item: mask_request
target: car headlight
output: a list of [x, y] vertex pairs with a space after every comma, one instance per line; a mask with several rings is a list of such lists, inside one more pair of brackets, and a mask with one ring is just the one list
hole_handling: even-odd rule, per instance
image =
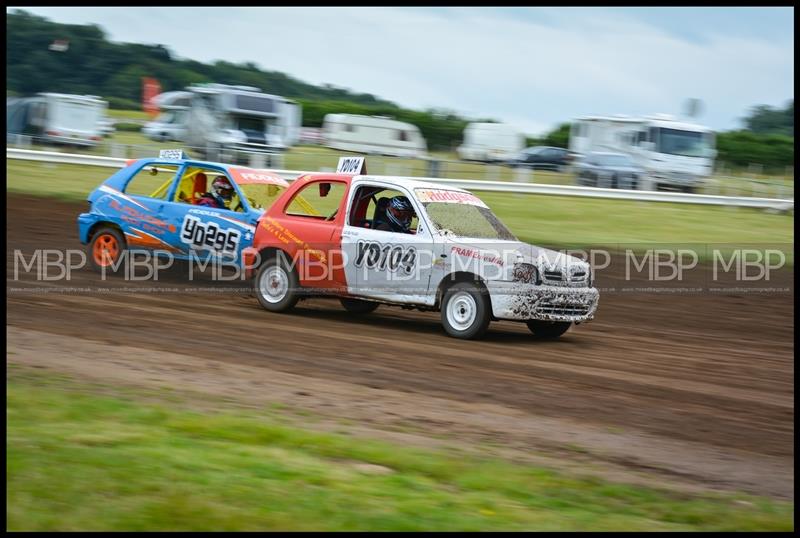
[[540, 284], [539, 276], [537, 268], [533, 265], [528, 263], [515, 263], [513, 270], [513, 281], [530, 284]]

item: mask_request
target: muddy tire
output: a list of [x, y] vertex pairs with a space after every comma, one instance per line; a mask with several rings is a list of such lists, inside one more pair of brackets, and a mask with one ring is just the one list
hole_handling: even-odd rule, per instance
[[552, 340], [556, 339], [565, 333], [569, 329], [572, 324], [571, 322], [543, 321], [541, 320], [530, 320], [527, 323], [529, 329], [537, 340]]
[[362, 315], [370, 313], [377, 309], [380, 303], [357, 299], [347, 298], [341, 298], [340, 301], [345, 310], [350, 313], [356, 315]]
[[116, 228], [108, 226], [104, 226], [95, 232], [88, 246], [88, 256], [91, 266], [96, 272], [110, 274], [117, 274], [122, 268], [122, 264], [118, 264], [120, 258], [128, 247], [122, 233]]
[[491, 309], [487, 291], [483, 287], [471, 282], [458, 282], [447, 289], [444, 294], [441, 309], [441, 322], [448, 335], [462, 339], [479, 339], [484, 335], [490, 323]]
[[253, 287], [256, 297], [263, 308], [272, 312], [284, 312], [294, 308], [300, 297], [300, 290], [299, 281], [296, 271], [288, 265], [287, 261], [281, 256], [276, 256], [267, 260], [259, 266], [254, 279]]

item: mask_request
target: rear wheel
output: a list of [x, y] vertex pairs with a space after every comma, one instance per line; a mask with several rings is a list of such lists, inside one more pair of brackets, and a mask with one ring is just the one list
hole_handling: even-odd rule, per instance
[[459, 282], [447, 289], [442, 300], [441, 318], [444, 329], [451, 336], [463, 339], [477, 339], [484, 335], [490, 323], [490, 306], [487, 291], [483, 287], [471, 282]]
[[90, 262], [94, 270], [98, 272], [115, 273], [121, 268], [119, 261], [127, 247], [126, 242], [122, 234], [118, 229], [111, 227], [101, 227], [93, 236], [89, 246], [89, 256]]
[[547, 340], [555, 339], [561, 336], [569, 329], [572, 323], [570, 322], [544, 321], [542, 320], [530, 320], [526, 323], [536, 339]]
[[266, 260], [258, 269], [254, 281], [254, 292], [259, 302], [264, 309], [273, 312], [286, 312], [295, 306], [300, 297], [299, 281], [296, 271], [288, 265], [281, 255]]
[[340, 301], [342, 305], [349, 313], [359, 315], [367, 314], [372, 312], [379, 307], [379, 303], [351, 298], [341, 298]]

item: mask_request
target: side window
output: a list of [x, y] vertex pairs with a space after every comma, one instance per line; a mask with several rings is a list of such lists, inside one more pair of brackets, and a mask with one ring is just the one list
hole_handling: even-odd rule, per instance
[[315, 218], [322, 220], [334, 217], [346, 192], [346, 184], [339, 181], [315, 181], [305, 186], [297, 192], [284, 211], [288, 215]]
[[[387, 207], [391, 199], [396, 196], [408, 196], [400, 191], [374, 186], [361, 186], [356, 193], [353, 199], [353, 206], [349, 217], [351, 226], [370, 228], [374, 228], [386, 220], [386, 215]], [[417, 228], [419, 219], [415, 212], [412, 218], [410, 228], [414, 232]], [[362, 213], [359, 209], [365, 206], [366, 210]]]
[[127, 184], [124, 191], [127, 194], [152, 198], [166, 200], [169, 189], [178, 171], [178, 166], [174, 165], [156, 164], [145, 166], [130, 179]]
[[234, 211], [243, 212], [244, 208], [240, 201], [239, 195], [232, 180], [223, 172], [217, 169], [194, 166], [186, 166], [176, 189], [173, 201], [179, 203], [183, 203], [195, 205], [200, 202], [204, 195], [213, 191], [213, 182], [219, 178], [224, 178], [231, 187], [230, 199], [221, 198], [225, 204], [224, 209], [228, 209]]

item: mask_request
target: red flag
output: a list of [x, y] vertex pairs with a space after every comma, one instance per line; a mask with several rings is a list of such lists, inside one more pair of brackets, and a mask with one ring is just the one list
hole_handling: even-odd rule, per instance
[[159, 83], [156, 79], [149, 77], [143, 77], [142, 80], [143, 85], [142, 94], [142, 109], [152, 117], [156, 116], [158, 113], [158, 108], [153, 101], [153, 98], [161, 93], [161, 87]]

